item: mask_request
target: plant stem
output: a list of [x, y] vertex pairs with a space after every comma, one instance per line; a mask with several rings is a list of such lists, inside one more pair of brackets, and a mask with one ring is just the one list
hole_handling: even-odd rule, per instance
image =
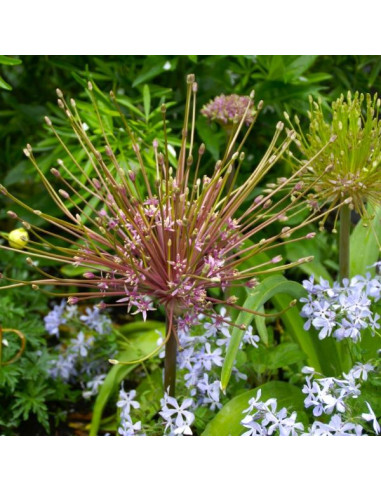
[[171, 329], [171, 333], [165, 347], [164, 375], [164, 390], [168, 392], [169, 396], [175, 396], [176, 374], [176, 366], [177, 344], [176, 338], [174, 334], [173, 319], [171, 320], [170, 316], [167, 315], [166, 322], [166, 334]]
[[349, 278], [350, 243], [350, 235], [351, 213], [348, 203], [341, 207], [340, 214], [340, 227], [339, 250], [339, 275], [341, 281], [345, 278]]

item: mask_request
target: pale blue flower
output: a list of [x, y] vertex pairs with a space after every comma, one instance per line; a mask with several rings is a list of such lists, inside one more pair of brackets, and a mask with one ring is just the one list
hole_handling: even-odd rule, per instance
[[85, 390], [82, 394], [85, 399], [89, 398], [96, 395], [98, 393], [99, 389], [102, 385], [103, 384], [106, 377], [106, 374], [101, 374], [96, 376], [91, 380], [86, 383], [86, 386], [87, 390]]
[[123, 420], [120, 425], [118, 429], [118, 434], [121, 436], [132, 436], [136, 435], [136, 432], [141, 430], [141, 422], [132, 423], [131, 421], [127, 420]]
[[376, 434], [380, 434], [381, 429], [376, 416], [373, 410], [368, 402], [365, 402], [368, 408], [369, 412], [370, 413], [362, 413], [362, 417], [365, 421], [370, 422], [372, 422], [373, 427], [374, 431]]
[[94, 339], [91, 337], [86, 338], [84, 332], [80, 331], [77, 336], [77, 337], [71, 340], [70, 345], [70, 351], [75, 354], [79, 355], [82, 357], [86, 357]]
[[135, 409], [140, 408], [140, 403], [134, 399], [136, 396], [136, 390], [131, 390], [130, 392], [126, 392], [122, 386], [119, 392], [119, 399], [117, 403], [117, 407], [121, 409], [121, 415], [122, 419], [125, 419], [131, 421], [130, 414], [131, 408]]
[[64, 313], [66, 302], [62, 301], [60, 305], [55, 305], [53, 309], [44, 317], [45, 327], [46, 331], [51, 335], [55, 335], [55, 336], [59, 337], [59, 326], [64, 323], [63, 313]]
[[84, 323], [90, 328], [100, 334], [110, 333], [111, 329], [109, 319], [101, 313], [100, 309], [96, 305], [92, 308], [86, 308], [86, 315], [81, 315], [80, 320]]
[[220, 394], [221, 384], [219, 380], [215, 380], [213, 383], [209, 383], [209, 378], [208, 374], [204, 374], [203, 379], [198, 382], [197, 387], [199, 389], [203, 396], [201, 400], [201, 405], [208, 405], [211, 410], [219, 409], [223, 406], [220, 402]]
[[161, 401], [161, 410], [159, 413], [165, 422], [165, 432], [169, 431], [170, 435], [192, 435], [191, 426], [195, 417], [193, 413], [189, 410], [187, 410], [193, 406], [193, 399], [189, 398], [184, 400], [180, 406], [176, 398], [169, 396], [166, 391]]

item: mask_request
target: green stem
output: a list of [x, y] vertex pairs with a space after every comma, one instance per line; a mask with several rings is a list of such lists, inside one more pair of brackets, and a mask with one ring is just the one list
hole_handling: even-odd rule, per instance
[[339, 275], [341, 281], [345, 278], [349, 278], [350, 244], [350, 234], [351, 216], [351, 212], [348, 204], [346, 204], [341, 207], [340, 214], [340, 226], [339, 249]]
[[[345, 278], [349, 278], [350, 274], [350, 237], [351, 215], [351, 211], [347, 203], [340, 208], [340, 226], [339, 249], [339, 278], [341, 282]], [[341, 341], [338, 348], [341, 365], [341, 371], [346, 372], [352, 367], [351, 354], [348, 340]]]
[[176, 376], [176, 365], [177, 345], [177, 341], [174, 332], [175, 328], [171, 322], [170, 318], [171, 317], [167, 316], [166, 325], [166, 332], [168, 335], [168, 330], [171, 330], [171, 333], [165, 347], [164, 374], [164, 390], [168, 392], [169, 396], [175, 396]]

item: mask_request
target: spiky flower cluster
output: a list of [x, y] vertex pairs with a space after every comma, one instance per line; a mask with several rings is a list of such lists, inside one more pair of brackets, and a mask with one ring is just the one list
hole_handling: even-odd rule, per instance
[[[224, 158], [217, 162], [211, 176], [197, 176], [205, 149], [203, 143], [195, 153], [194, 139], [197, 83], [189, 75], [182, 140], [176, 169], [169, 164], [167, 136], [162, 144], [162, 153], [158, 140], [152, 142], [156, 165], [156, 181], [151, 183], [146, 173], [142, 151], [115, 97], [111, 95], [130, 140], [140, 172], [122, 168], [104, 131], [105, 148], [103, 152], [94, 148], [89, 129], [85, 130], [74, 100], [66, 102], [61, 91], [57, 90], [58, 104], [66, 115], [88, 159], [86, 170], [81, 166], [62, 140], [49, 118], [45, 120], [67, 153], [67, 159], [80, 173], [80, 179], [70, 171], [68, 164], [59, 159], [57, 168], [52, 168], [53, 181], [49, 181], [39, 168], [29, 144], [24, 151], [39, 175], [52, 199], [67, 219], [62, 219], [31, 208], [1, 186], [0, 191], [8, 198], [49, 224], [49, 229], [42, 229], [21, 219], [11, 210], [10, 216], [21, 221], [30, 238], [21, 252], [28, 255], [27, 262], [47, 278], [29, 282], [7, 278], [15, 286], [30, 285], [34, 288], [48, 288], [49, 294], [68, 297], [60, 292], [52, 292], [51, 286], [76, 287], [78, 292], [67, 299], [70, 305], [82, 300], [100, 300], [99, 307], [124, 306], [133, 314], [142, 313], [144, 320], [156, 301], [165, 308], [169, 325], [168, 332], [176, 332], [175, 321], [181, 313], [186, 313], [189, 322], [201, 313], [215, 313], [213, 307], [222, 304], [232, 305], [241, 310], [234, 295], [224, 300], [211, 296], [208, 290], [213, 287], [224, 289], [229, 286], [255, 286], [258, 276], [290, 267], [313, 259], [309, 257], [282, 266], [276, 265], [282, 258], [272, 252], [282, 243], [313, 237], [313, 232], [294, 240], [289, 238], [291, 234], [317, 217], [310, 217], [302, 224], [290, 227], [281, 223], [304, 207], [303, 198], [308, 191], [308, 185], [301, 191], [297, 184], [284, 194], [284, 188], [295, 182], [311, 163], [304, 164], [295, 174], [272, 189], [270, 193], [252, 198], [258, 184], [285, 153], [295, 138], [295, 133], [291, 131], [280, 139], [284, 124], [278, 123], [271, 145], [248, 179], [241, 185], [236, 185], [244, 155], [241, 149], [254, 123], [250, 124], [240, 144], [236, 140], [253, 107], [253, 100], [249, 98], [236, 130], [230, 139]], [[33, 260], [43, 258], [87, 269], [82, 279], [60, 278], [47, 273]], [[88, 89], [101, 130], [103, 126], [92, 86], [89, 82]], [[268, 252], [269, 260], [263, 263], [253, 261], [259, 252]], [[279, 231], [263, 237], [263, 230], [277, 223]], [[249, 258], [253, 265], [239, 270], [240, 265]]]
[[236, 94], [226, 95], [222, 94], [216, 97], [207, 104], [201, 109], [201, 113], [210, 120], [217, 122], [224, 126], [232, 126], [240, 123], [243, 118], [246, 127], [253, 123], [256, 113], [252, 99], [247, 96], [241, 96]]
[[[363, 216], [368, 216], [366, 209], [366, 202], [375, 207], [381, 205], [381, 122], [379, 118], [379, 113], [381, 101], [376, 94], [374, 96], [348, 92], [347, 97], [342, 96], [332, 103], [330, 118], [326, 121], [321, 101], [314, 101], [310, 96], [310, 110], [308, 114], [310, 122], [309, 130], [306, 134], [301, 130], [299, 119], [295, 117], [296, 129], [300, 142], [300, 150], [306, 159], [310, 159], [333, 135], [337, 136], [333, 145], [323, 151], [312, 165], [307, 167], [303, 179], [307, 183], [313, 183], [313, 192], [310, 197], [310, 201], [313, 206], [327, 206], [328, 210], [347, 199], [351, 199], [350, 207]], [[289, 116], [285, 113], [286, 119], [291, 123]], [[300, 166], [303, 162], [297, 160]], [[322, 174], [323, 169], [327, 171]]]

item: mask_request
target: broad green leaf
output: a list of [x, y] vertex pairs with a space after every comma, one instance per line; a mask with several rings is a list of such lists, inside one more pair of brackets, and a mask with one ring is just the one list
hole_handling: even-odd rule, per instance
[[151, 99], [149, 86], [146, 83], [143, 88], [143, 99], [145, 114], [146, 121], [148, 122], [149, 116], [150, 115]]
[[[375, 217], [367, 227], [364, 227], [364, 220], [362, 219], [356, 226], [351, 235], [350, 242], [350, 272], [351, 276], [360, 275], [364, 275], [368, 272], [374, 273], [374, 268], [372, 269], [367, 268], [377, 261], [380, 253], [378, 241], [380, 241], [381, 235], [381, 207], [378, 207], [375, 213]], [[371, 213], [371, 211], [368, 207], [368, 212]]]
[[306, 355], [301, 350], [298, 344], [290, 342], [282, 343], [274, 347], [268, 348], [268, 368], [272, 370], [288, 366], [289, 365], [304, 361], [306, 359]]
[[[97, 435], [100, 425], [103, 412], [107, 403], [111, 397], [117, 390], [121, 382], [138, 364], [132, 364], [130, 365], [118, 365], [112, 366], [99, 392], [95, 402], [90, 431], [91, 436]], [[129, 347], [125, 350], [115, 357], [122, 362], [129, 362], [143, 357], [154, 351], [157, 346], [157, 341], [159, 336], [153, 329], [149, 332], [131, 334], [128, 340]]]
[[[299, 284], [295, 282], [289, 281], [280, 275], [274, 275], [266, 278], [249, 294], [243, 306], [246, 309], [257, 311], [271, 298], [278, 293], [289, 293], [297, 299], [303, 296], [305, 292], [303, 287]], [[240, 344], [244, 334], [244, 330], [235, 329], [232, 334], [231, 340], [228, 347], [221, 374], [221, 384], [223, 391], [227, 388]], [[241, 311], [235, 321], [236, 324], [241, 325], [248, 326], [254, 318], [254, 314]]]
[[247, 353], [248, 360], [253, 366], [257, 373], [261, 374], [270, 370], [274, 371], [280, 368], [283, 368], [299, 362], [305, 361], [307, 357], [305, 353], [302, 351], [297, 343], [290, 342], [286, 342], [272, 347], [267, 347], [260, 345], [256, 348], [251, 348]]
[[249, 406], [248, 401], [257, 395], [258, 390], [261, 389], [261, 401], [265, 401], [270, 398], [276, 398], [278, 403], [278, 408], [286, 407], [288, 409], [298, 411], [299, 421], [304, 409], [304, 396], [300, 389], [295, 386], [285, 382], [275, 381], [271, 381], [251, 390], [242, 393], [231, 400], [221, 409], [213, 420], [207, 426], [203, 434], [205, 436], [240, 436], [245, 430], [240, 423], [246, 414], [241, 413]]
[[10, 90], [8, 91], [12, 90], [12, 88], [0, 75], [0, 87], [1, 89]]
[[[267, 330], [265, 318], [260, 316], [256, 316], [255, 318], [255, 322], [256, 328], [262, 342], [267, 346], [268, 344], [268, 332]], [[258, 311], [264, 313], [265, 311], [263, 306], [258, 309]]]
[[10, 66], [18, 65], [22, 64], [22, 60], [3, 55], [0, 55], [0, 65], [12, 65]]
[[165, 323], [160, 321], [150, 320], [145, 321], [138, 321], [130, 322], [126, 324], [119, 327], [119, 331], [125, 335], [133, 332], [140, 331], [158, 330], [164, 332], [165, 327]]

